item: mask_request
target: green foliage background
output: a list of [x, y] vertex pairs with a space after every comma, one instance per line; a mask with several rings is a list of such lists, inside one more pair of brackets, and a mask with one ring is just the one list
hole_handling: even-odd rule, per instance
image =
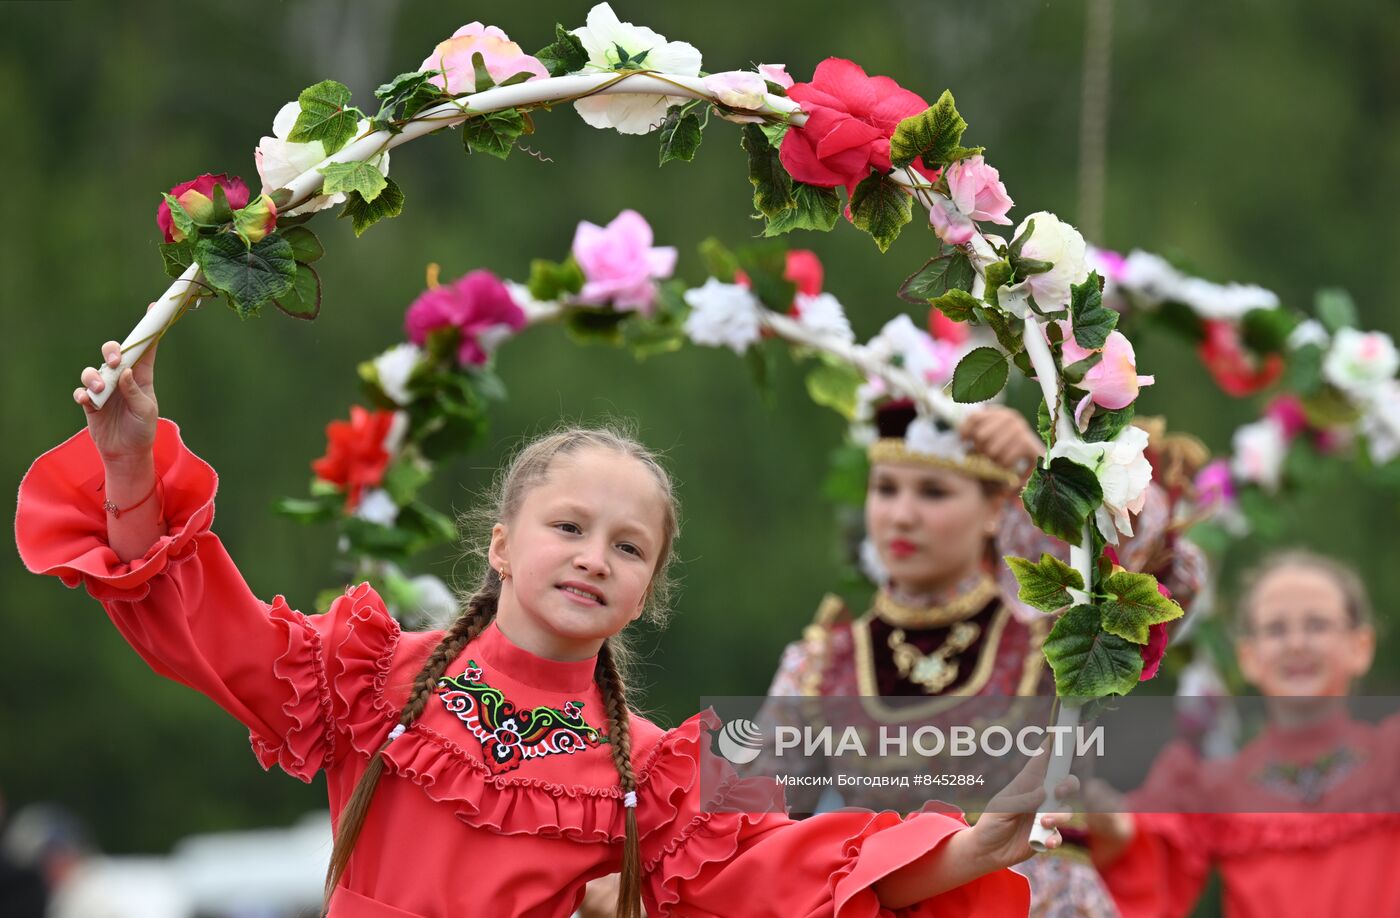
[[[7, 3], [0, 6], [0, 172], [5, 178], [0, 296], [8, 356], [0, 365], [6, 439], [0, 474], [14, 488], [32, 458], [72, 433], [83, 421], [69, 394], [102, 340], [120, 338], [163, 286], [153, 214], [161, 191], [201, 172], [229, 171], [256, 182], [251, 150], [279, 107], [316, 79], [339, 78], [368, 106], [373, 86], [417, 63], [466, 19], [500, 25], [528, 51], [552, 41], [554, 21], [581, 26], [588, 3], [466, 4], [303, 1], [278, 4]], [[354, 239], [348, 223], [324, 215], [312, 224], [327, 244], [323, 316], [309, 325], [271, 313], [246, 323], [216, 304], [180, 322], [160, 354], [161, 409], [223, 476], [217, 528], [259, 595], [283, 592], [301, 609], [336, 579], [330, 530], [309, 531], [268, 512], [274, 497], [303, 493], [327, 423], [357, 398], [355, 364], [401, 338], [402, 311], [422, 289], [424, 264], [436, 260], [449, 278], [480, 266], [523, 279], [531, 257], [562, 258], [579, 218], [604, 223], [626, 206], [646, 214], [660, 243], [680, 246], [682, 276], [702, 278], [696, 243], [712, 234], [735, 244], [756, 233], [737, 128], [714, 121], [694, 162], [657, 168], [656, 140], [591, 130], [568, 110], [538, 114], [531, 155], [465, 157], [455, 135], [395, 150], [392, 174], [408, 195], [404, 215]], [[1306, 308], [1317, 286], [1348, 286], [1367, 326], [1400, 333], [1390, 258], [1400, 247], [1400, 7], [1357, 0], [1167, 4], [1127, 0], [1116, 5], [1105, 246], [1157, 250], [1211, 278], [1261, 283]], [[843, 564], [834, 514], [819, 492], [840, 419], [809, 402], [800, 375], [780, 365], [767, 403], [729, 351], [694, 349], [640, 363], [607, 348], [579, 349], [555, 329], [534, 329], [503, 347], [499, 367], [511, 399], [495, 416], [489, 447], [439, 474], [435, 498], [464, 509], [514, 443], [559, 421], [630, 418], [647, 442], [668, 452], [684, 500], [683, 587], [669, 631], [643, 635], [645, 707], [669, 723], [692, 713], [700, 695], [764, 692], [783, 644], [796, 637]], [[13, 551], [4, 560], [0, 627], [8, 653], [0, 674], [0, 784], [12, 805], [49, 798], [79, 811], [108, 851], [160, 851], [189, 832], [282, 823], [325, 803], [322, 790], [259, 772], [239, 727], [204, 699], [148, 672], [83, 593], [25, 573]], [[1083, 6], [1076, 2], [975, 5], [941, 2], [640, 4], [619, 0], [618, 14], [700, 47], [709, 71], [780, 61], [800, 80], [826, 55], [846, 56], [932, 99], [949, 87], [970, 126], [965, 142], [985, 145], [1017, 204], [1014, 218], [1045, 208], [1075, 222]], [[1346, 470], [1322, 479], [1308, 499], [1281, 508], [1281, 541], [1311, 545], [1361, 566], [1387, 621], [1399, 589], [1396, 492], [1367, 486]], [[910, 229], [881, 257], [868, 238], [841, 224], [832, 234], [796, 234], [792, 244], [815, 248], [862, 338], [902, 309], [894, 289], [933, 252], [933, 235]], [[1222, 396], [1181, 342], [1159, 335], [1138, 342], [1139, 364], [1159, 378], [1139, 404], [1220, 449], [1257, 407]], [[1389, 629], [1370, 689], [1397, 684], [1400, 637]], [[468, 575], [449, 552], [432, 570]], [[1254, 542], [1233, 556], [1244, 563], [1268, 546]]]

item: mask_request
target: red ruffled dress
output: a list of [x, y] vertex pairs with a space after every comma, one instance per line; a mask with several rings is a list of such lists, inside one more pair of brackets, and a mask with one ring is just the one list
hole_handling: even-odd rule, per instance
[[[105, 542], [106, 520], [99, 496], [104, 472], [89, 434], [81, 432], [37, 459], [21, 483], [15, 537], [27, 568], [88, 588], [127, 640], [156, 672], [201, 691], [248, 727], [255, 755], [266, 769], [274, 765], [305, 781], [326, 770], [331, 813], [338, 814], [371, 755], [393, 728], [411, 682], [441, 634], [403, 632], [368, 584], [349, 590], [323, 615], [303, 616], [278, 596], [267, 604], [253, 595], [211, 528], [217, 479], [213, 469], [184, 447], [175, 424], [162, 420], [154, 450], [169, 530], [139, 561], [121, 563]], [[388, 747], [386, 769], [350, 865], [331, 903], [331, 918], [568, 916], [580, 902], [587, 881], [619, 870], [626, 811], [605, 737], [606, 717], [592, 676], [595, 661], [561, 662], [540, 658], [511, 644], [493, 625], [455, 660], [420, 720]], [[701, 790], [724, 782], [701, 771], [725, 767], [708, 749], [715, 716], [705, 711], [668, 732], [633, 714], [632, 729], [646, 906], [650, 915], [884, 916], [871, 884], [938, 847], [966, 824], [959, 818], [929, 811], [902, 820], [892, 813], [840, 812], [795, 823], [780, 813], [710, 812]], [[1029, 900], [1025, 880], [1011, 871], [997, 871], [903, 912], [912, 915], [1026, 916]]]

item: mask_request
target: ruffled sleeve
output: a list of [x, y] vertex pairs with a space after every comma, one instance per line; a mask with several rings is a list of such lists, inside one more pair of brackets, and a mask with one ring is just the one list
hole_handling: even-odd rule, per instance
[[[781, 792], [770, 779], [738, 779], [725, 761], [709, 751], [710, 733], [720, 725], [717, 716], [707, 710], [669, 733], [651, 751], [641, 773], [638, 814], [648, 914], [700, 916], [732, 914], [734, 902], [744, 902], [746, 915], [869, 917], [893, 913], [881, 907], [873, 887], [879, 880], [933, 851], [967, 824], [957, 817], [929, 811], [903, 819], [890, 812], [840, 811], [793, 822], [783, 813]], [[1026, 916], [1030, 894], [1025, 879], [1011, 871], [998, 871], [899, 913], [910, 915]]]
[[[308, 617], [290, 608], [281, 595], [268, 604], [254, 596], [216, 535], [211, 532], [217, 479], [214, 469], [183, 446], [177, 425], [161, 419], [155, 446], [156, 469], [163, 485], [163, 507], [169, 530], [139, 559], [123, 563], [106, 543], [106, 517], [102, 505], [103, 465], [85, 429], [37, 459], [21, 482], [15, 528], [21, 558], [31, 572], [57, 576], [70, 588], [81, 584], [101, 603], [118, 630], [155, 672], [202, 692], [248, 727], [255, 754], [265, 768], [276, 764], [306, 782], [340, 753], [344, 735], [358, 724], [381, 721], [375, 709], [400, 630], [376, 594], [366, 585], [340, 598], [325, 615]], [[381, 680], [376, 692], [345, 690], [347, 683], [371, 683]]]

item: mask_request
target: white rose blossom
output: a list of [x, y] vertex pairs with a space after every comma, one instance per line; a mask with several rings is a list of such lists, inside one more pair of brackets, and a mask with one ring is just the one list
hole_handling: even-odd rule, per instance
[[1400, 381], [1390, 380], [1378, 387], [1366, 406], [1360, 425], [1360, 430], [1367, 438], [1369, 452], [1373, 462], [1378, 465], [1386, 464], [1400, 454]]
[[709, 346], [725, 346], [741, 355], [760, 338], [761, 316], [759, 302], [747, 288], [734, 284], [724, 283], [711, 276], [703, 286], [686, 291], [683, 298], [693, 309], [684, 324], [684, 331], [694, 343]]
[[[590, 9], [584, 27], [573, 30], [589, 57], [583, 71], [614, 71], [620, 62], [619, 49], [626, 53], [637, 69], [646, 69], [684, 76], [699, 76], [702, 56], [694, 46], [684, 42], [668, 42], [665, 37], [648, 28], [620, 22], [608, 3], [601, 3]], [[580, 99], [573, 104], [585, 123], [600, 129], [612, 128], [623, 134], [646, 134], [660, 127], [670, 103], [668, 97], [630, 94], [600, 95]]]
[[1400, 365], [1400, 357], [1390, 336], [1379, 331], [1363, 332], [1350, 327], [1337, 330], [1322, 366], [1322, 374], [1326, 380], [1354, 397], [1367, 398], [1394, 377]]
[[1281, 481], [1284, 460], [1288, 443], [1286, 432], [1279, 421], [1271, 417], [1266, 417], [1258, 421], [1243, 426], [1235, 431], [1232, 440], [1231, 470], [1238, 479], [1257, 484], [1269, 492], [1276, 491]]
[[867, 343], [866, 348], [873, 357], [887, 363], [897, 362], [906, 370], [932, 386], [942, 386], [950, 380], [964, 349], [948, 341], [936, 339], [915, 325], [908, 315], [901, 314], [885, 324], [876, 336]]
[[1222, 285], [1185, 275], [1160, 256], [1140, 250], [1133, 250], [1124, 260], [1120, 282], [1123, 288], [1155, 305], [1169, 301], [1182, 303], [1205, 319], [1237, 320], [1253, 309], [1278, 309], [1279, 300], [1276, 294], [1262, 287], [1230, 283]]
[[356, 517], [381, 526], [392, 527], [397, 519], [399, 508], [390, 495], [383, 488], [375, 488], [364, 493], [353, 514]]
[[[272, 137], [263, 136], [255, 150], [255, 161], [265, 194], [286, 186], [298, 176], [314, 168], [326, 159], [325, 147], [320, 141], [292, 142], [287, 139], [300, 113], [300, 102], [292, 101], [283, 106], [274, 118]], [[287, 212], [287, 216], [316, 212], [343, 202], [346, 196], [342, 193], [317, 196]], [[389, 151], [379, 153], [375, 162], [381, 173], [387, 177], [389, 170]], [[361, 119], [357, 126], [357, 133], [364, 133], [369, 127], [368, 119]]]
[[832, 294], [823, 292], [815, 295], [797, 294], [795, 300], [798, 313], [798, 321], [805, 327], [820, 334], [829, 335], [848, 343], [854, 342], [855, 335], [840, 303]]
[[1092, 443], [1062, 437], [1050, 452], [1050, 458], [1065, 457], [1093, 471], [1103, 491], [1104, 503], [1096, 512], [1096, 523], [1103, 537], [1112, 544], [1118, 544], [1118, 535], [1133, 536], [1131, 514], [1142, 510], [1153, 469], [1144, 454], [1148, 441], [1148, 433], [1139, 428], [1129, 426], [1110, 441]]
[[423, 352], [419, 347], [411, 343], [401, 343], [387, 350], [374, 359], [373, 363], [380, 388], [390, 399], [400, 406], [406, 406], [413, 399], [408, 389], [408, 380], [421, 359]]
[[1049, 262], [1053, 265], [1049, 270], [1029, 277], [1020, 283], [999, 292], [999, 299], [1005, 309], [1023, 320], [1030, 308], [1025, 299], [1027, 295], [1034, 297], [1037, 306], [1044, 312], [1057, 312], [1069, 304], [1072, 285], [1083, 283], [1089, 275], [1086, 243], [1077, 229], [1048, 212], [1038, 212], [1025, 218], [1013, 234], [1013, 239], [1023, 234], [1032, 220], [1035, 224], [1033, 233], [1024, 242], [1020, 253], [1023, 258]]

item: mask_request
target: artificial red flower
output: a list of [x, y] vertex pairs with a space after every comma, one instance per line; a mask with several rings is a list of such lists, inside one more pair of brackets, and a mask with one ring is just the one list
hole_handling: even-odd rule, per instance
[[1168, 645], [1168, 628], [1166, 622], [1149, 625], [1149, 636], [1148, 643], [1139, 647], [1144, 666], [1139, 681], [1147, 681], [1155, 677], [1159, 669]]
[[461, 336], [458, 355], [458, 364], [480, 366], [486, 363], [490, 349], [501, 339], [526, 325], [525, 313], [512, 297], [503, 283], [491, 272], [479, 268], [453, 283], [434, 287], [423, 293], [410, 307], [405, 317], [405, 329], [413, 344], [424, 345], [430, 332], [449, 327], [459, 329]]
[[[846, 59], [828, 58], [818, 65], [810, 82], [794, 84], [788, 91], [788, 97], [799, 103], [807, 117], [805, 125], [788, 130], [779, 149], [781, 163], [795, 180], [821, 187], [844, 186], [849, 194], [874, 169], [885, 173], [891, 169], [890, 140], [900, 121], [924, 111], [930, 106], [923, 98], [884, 76], [869, 77], [861, 67]], [[939, 174], [916, 160], [913, 167], [932, 181]]]
[[936, 340], [948, 342], [956, 346], [964, 343], [968, 338], [970, 331], [967, 325], [952, 320], [936, 307], [931, 307], [928, 319], [928, 329], [931, 336]]
[[1284, 362], [1281, 354], [1268, 354], [1259, 365], [1245, 350], [1235, 325], [1225, 320], [1205, 320], [1205, 339], [1198, 347], [1198, 356], [1222, 390], [1233, 397], [1243, 397], [1265, 389], [1276, 381], [1284, 371]]
[[346, 512], [353, 511], [358, 504], [363, 490], [380, 484], [391, 459], [386, 442], [394, 425], [396, 412], [384, 410], [370, 412], [361, 406], [351, 406], [350, 421], [334, 420], [326, 425], [327, 447], [326, 455], [312, 462], [312, 468], [315, 476], [346, 490]]
[[[231, 210], [238, 210], [247, 205], [250, 198], [248, 186], [242, 179], [224, 174], [204, 174], [195, 179], [178, 184], [169, 190], [169, 194], [177, 199], [189, 215], [199, 222], [211, 222], [213, 215], [213, 190], [216, 185], [222, 186]], [[156, 219], [166, 243], [183, 241], [184, 235], [174, 226], [168, 203], [163, 199], [158, 206]]]

